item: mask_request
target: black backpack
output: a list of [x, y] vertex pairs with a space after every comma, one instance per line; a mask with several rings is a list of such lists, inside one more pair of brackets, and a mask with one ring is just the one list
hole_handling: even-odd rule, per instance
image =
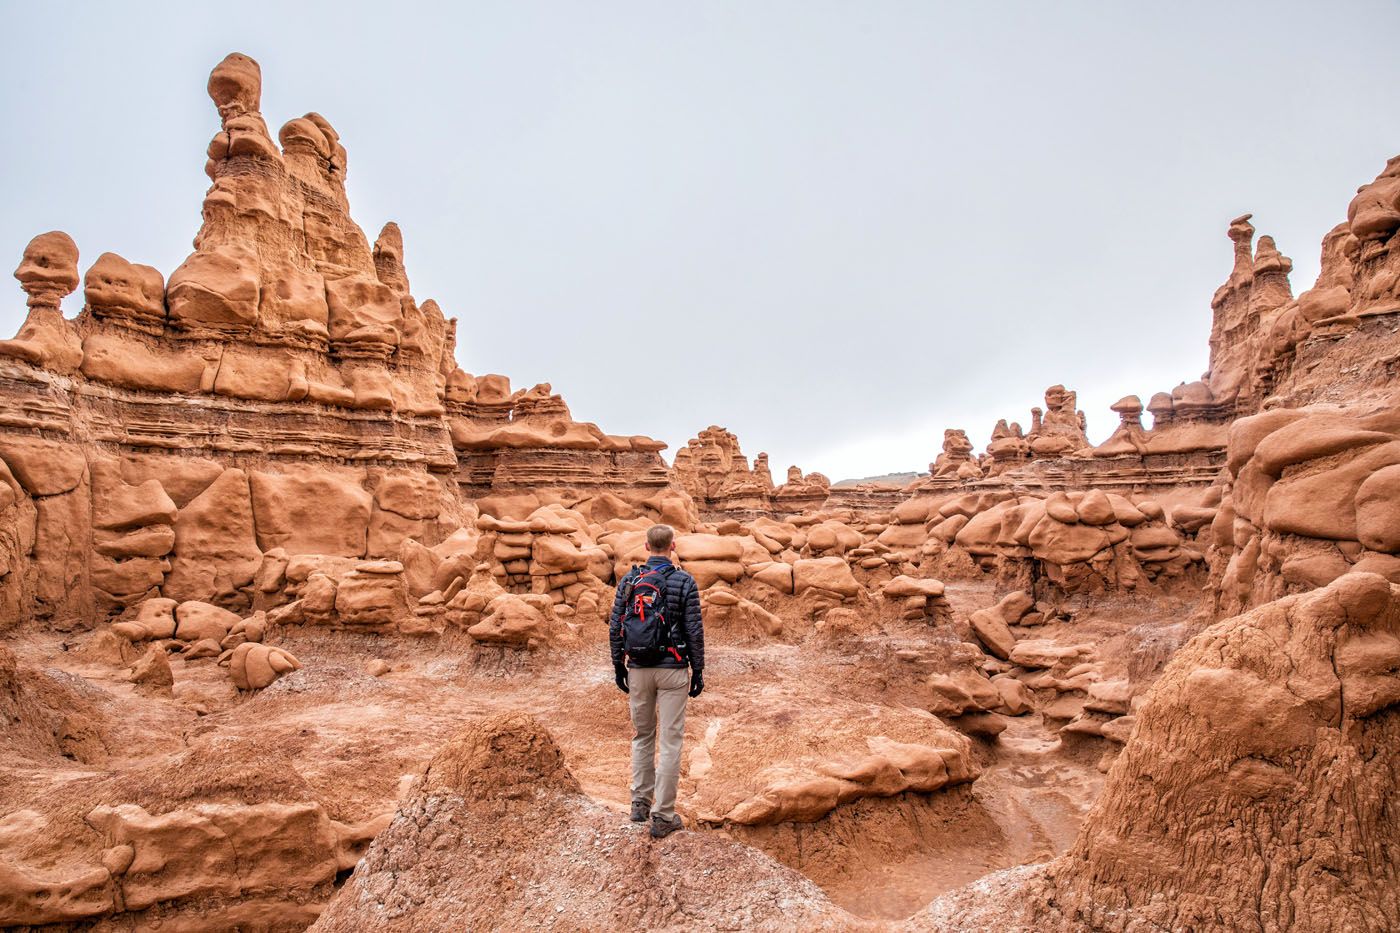
[[685, 663], [676, 643], [670, 622], [667, 618], [666, 581], [675, 566], [667, 565], [660, 567], [636, 567], [625, 594], [621, 622], [623, 649], [628, 659], [641, 666], [651, 666], [671, 655], [677, 662]]

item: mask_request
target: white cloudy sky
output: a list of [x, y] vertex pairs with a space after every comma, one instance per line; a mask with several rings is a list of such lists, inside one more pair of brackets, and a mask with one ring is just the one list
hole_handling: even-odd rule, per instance
[[[1051, 382], [1076, 388], [1096, 439], [1112, 430], [1111, 402], [1197, 378], [1205, 367], [1210, 295], [1230, 269], [1227, 220], [1247, 210], [1295, 261], [1295, 291], [1315, 278], [1320, 236], [1342, 218], [1350, 196], [1400, 150], [1400, 6], [1392, 2], [1237, 3], [633, 2], [110, 4], [0, 0], [0, 174], [4, 187], [0, 253], [16, 262], [31, 235], [59, 227], [76, 237], [86, 265], [107, 249], [170, 272], [188, 254], [206, 184], [203, 150], [219, 121], [203, 89], [208, 70], [229, 50], [259, 59], [270, 126], [315, 109], [336, 125], [348, 150], [352, 211], [371, 237], [390, 218], [402, 225], [413, 292], [460, 318], [459, 362], [471, 372], [506, 372], [518, 386], [549, 380], [580, 416], [616, 433], [650, 433], [677, 445], [711, 422], [735, 430], [749, 454], [769, 450], [777, 472], [793, 461], [837, 478], [925, 468], [947, 426], [963, 426], [980, 447], [998, 416], [1023, 420]], [[0, 330], [12, 334], [24, 316], [18, 287], [0, 307]], [[656, 371], [638, 376], [636, 333]]]

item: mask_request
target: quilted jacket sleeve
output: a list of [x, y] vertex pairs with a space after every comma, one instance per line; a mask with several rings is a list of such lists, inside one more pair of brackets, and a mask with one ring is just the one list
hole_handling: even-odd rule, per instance
[[683, 596], [684, 618], [690, 665], [697, 672], [703, 670], [705, 662], [704, 651], [704, 637], [702, 615], [698, 587], [693, 578], [688, 577], [685, 584], [685, 591]]

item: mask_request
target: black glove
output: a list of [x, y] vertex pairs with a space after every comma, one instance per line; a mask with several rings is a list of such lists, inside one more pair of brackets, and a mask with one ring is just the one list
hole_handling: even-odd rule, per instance
[[624, 693], [629, 693], [628, 678], [628, 671], [625, 663], [615, 663], [614, 665], [616, 686]]
[[690, 681], [690, 686], [688, 694], [691, 698], [698, 697], [704, 689], [703, 677], [703, 673], [701, 669], [697, 669], [693, 671]]

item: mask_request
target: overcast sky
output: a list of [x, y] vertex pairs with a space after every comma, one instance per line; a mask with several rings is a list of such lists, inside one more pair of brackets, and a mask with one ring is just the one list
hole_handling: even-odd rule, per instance
[[[677, 446], [712, 422], [737, 432], [748, 455], [769, 450], [777, 475], [791, 462], [839, 478], [927, 468], [947, 427], [964, 427], [980, 450], [998, 416], [1022, 421], [1050, 383], [1076, 388], [1096, 441], [1113, 429], [1112, 401], [1198, 378], [1206, 366], [1211, 294], [1231, 268], [1226, 223], [1246, 210], [1295, 262], [1295, 293], [1315, 279], [1320, 239], [1400, 146], [1400, 3], [1269, 3], [599, 2], [122, 4], [0, 1], [0, 173], [4, 186], [0, 258], [16, 264], [30, 236], [57, 227], [75, 236], [85, 268], [108, 249], [169, 274], [190, 251], [205, 187], [204, 150], [219, 121], [204, 89], [208, 71], [230, 50], [261, 62], [269, 127], [314, 109], [332, 121], [348, 150], [351, 210], [371, 239], [387, 219], [401, 224], [413, 292], [460, 319], [458, 360], [470, 373], [504, 372], [520, 387], [548, 380], [580, 417], [615, 433], [649, 433]], [[0, 306], [0, 330], [12, 335], [25, 314], [18, 286]]]

